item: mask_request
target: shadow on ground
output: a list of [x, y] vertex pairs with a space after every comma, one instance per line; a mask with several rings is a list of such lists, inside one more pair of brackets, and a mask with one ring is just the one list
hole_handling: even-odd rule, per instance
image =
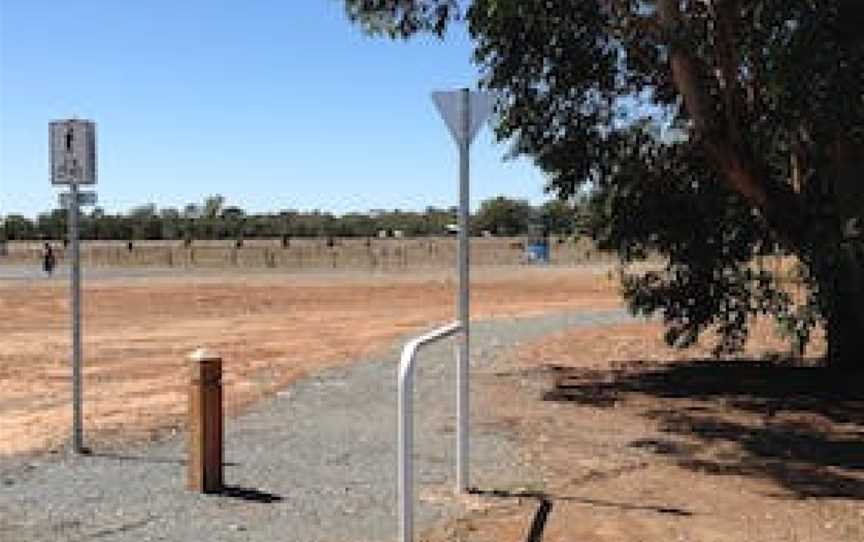
[[637, 408], [639, 415], [656, 420], [668, 438], [636, 440], [630, 445], [669, 457], [682, 467], [718, 475], [739, 475], [769, 479], [799, 498], [847, 498], [864, 501], [864, 372], [849, 374], [816, 367], [784, 365], [754, 360], [730, 361], [693, 360], [665, 365], [642, 361], [616, 362], [610, 370], [583, 369], [550, 365], [544, 368], [554, 376], [552, 387], [543, 396], [543, 400], [609, 408]]
[[511, 499], [535, 499], [538, 504], [524, 542], [538, 542], [542, 541], [548, 519], [554, 507], [557, 502], [571, 502], [604, 508], [611, 508], [626, 511], [645, 511], [660, 514], [684, 517], [693, 516], [692, 512], [684, 509], [669, 507], [660, 507], [650, 506], [569, 495], [560, 495], [537, 491], [513, 491], [494, 489], [479, 489], [475, 488], [470, 490], [471, 494], [488, 498]]
[[268, 504], [283, 501], [283, 497], [279, 495], [267, 492], [254, 488], [248, 488], [236, 486], [225, 486], [218, 495], [229, 497], [249, 502], [254, 502]]
[[[254, 488], [227, 485], [213, 495], [232, 498], [245, 501], [268, 504], [282, 501], [283, 497], [279, 495], [271, 493]], [[124, 454], [90, 452], [88, 455], [93, 458], [113, 460], [114, 461], [127, 461], [157, 464], [170, 464], [184, 466], [189, 463], [186, 459], [167, 457], [158, 457], [140, 456]], [[223, 462], [223, 466], [238, 466], [241, 464], [234, 462]]]

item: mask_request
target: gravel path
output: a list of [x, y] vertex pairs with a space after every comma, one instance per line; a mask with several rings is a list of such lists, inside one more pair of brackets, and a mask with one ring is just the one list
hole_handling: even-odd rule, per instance
[[[185, 434], [157, 443], [134, 445], [84, 458], [61, 454], [0, 459], [0, 542], [85, 541], [114, 542], [171, 541], [352, 541], [395, 540], [396, 531], [396, 366], [400, 345], [395, 345], [386, 355], [299, 381], [246, 414], [226, 422], [225, 483], [234, 488], [225, 495], [207, 496], [185, 491]], [[419, 355], [416, 379], [416, 436], [418, 481], [421, 500], [417, 517], [420, 527], [429, 526], [460, 509], [453, 499], [435, 498], [454, 484], [454, 370], [452, 341], [431, 345]], [[570, 326], [615, 323], [629, 320], [622, 310], [547, 315], [534, 318], [474, 322], [472, 329], [472, 365], [486, 366], [503, 350]], [[473, 412], [472, 481], [475, 485], [516, 486], [529, 483], [534, 476], [519, 464], [503, 429], [483, 424], [482, 412]]]

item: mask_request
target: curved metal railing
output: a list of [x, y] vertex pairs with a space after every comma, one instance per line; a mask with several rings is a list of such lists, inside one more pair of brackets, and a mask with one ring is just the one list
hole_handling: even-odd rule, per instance
[[457, 333], [463, 329], [462, 322], [456, 321], [409, 341], [403, 348], [400, 360], [398, 383], [398, 444], [399, 448], [398, 469], [399, 513], [399, 533], [401, 542], [411, 542], [413, 538], [413, 517], [414, 491], [413, 468], [413, 379], [416, 353], [425, 345], [446, 338]]

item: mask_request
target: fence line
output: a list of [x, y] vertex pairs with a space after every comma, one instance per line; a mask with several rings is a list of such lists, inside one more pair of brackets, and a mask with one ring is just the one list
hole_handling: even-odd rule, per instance
[[[329, 243], [323, 239], [293, 239], [286, 248], [277, 240], [248, 240], [240, 248], [232, 241], [197, 241], [190, 246], [184, 246], [182, 242], [158, 241], [135, 241], [130, 250], [126, 242], [86, 241], [82, 243], [82, 263], [89, 267], [111, 266], [177, 268], [257, 268], [280, 269], [377, 269], [391, 271], [403, 269], [443, 269], [452, 267], [456, 257], [457, 244], [455, 238], [416, 238], [412, 239], [342, 239]], [[501, 266], [518, 265], [524, 262], [524, 245], [519, 238], [479, 238], [472, 240], [471, 261], [474, 266]], [[613, 261], [613, 256], [599, 252], [586, 240], [561, 242], [553, 239], [550, 245], [551, 264], [556, 265], [576, 265], [598, 261]], [[42, 242], [9, 242], [6, 256], [0, 256], [0, 263], [38, 264], [42, 251]], [[58, 261], [62, 263], [67, 258], [67, 250], [58, 242], [52, 242]]]

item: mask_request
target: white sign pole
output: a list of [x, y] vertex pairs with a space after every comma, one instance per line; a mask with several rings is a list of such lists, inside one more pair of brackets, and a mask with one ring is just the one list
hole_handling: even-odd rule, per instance
[[469, 207], [470, 172], [469, 160], [471, 139], [469, 135], [471, 130], [470, 91], [467, 87], [459, 92], [462, 103], [462, 129], [465, 136], [459, 143], [460, 167], [459, 194], [459, 221], [458, 270], [459, 277], [458, 308], [458, 319], [462, 325], [458, 342], [457, 371], [457, 491], [467, 492], [469, 480], [470, 381], [470, 352], [469, 348], [470, 328], [470, 302], [469, 265], [470, 256]]
[[456, 349], [457, 369], [457, 491], [464, 492], [469, 488], [470, 386], [470, 351], [469, 347], [470, 329], [470, 290], [469, 269], [470, 251], [469, 194], [470, 177], [469, 156], [471, 142], [479, 129], [492, 110], [492, 97], [484, 92], [472, 93], [467, 87], [457, 91], [433, 92], [432, 98], [458, 147], [460, 162], [459, 193], [459, 238], [457, 262], [459, 285], [456, 301], [459, 321], [461, 325], [460, 336]]
[[73, 412], [73, 426], [72, 443], [74, 452], [80, 454], [85, 452], [83, 441], [82, 384], [82, 372], [81, 367], [82, 359], [81, 324], [80, 274], [79, 225], [79, 198], [78, 183], [74, 180], [70, 186], [70, 200], [68, 210], [69, 231], [71, 252], [71, 279], [70, 284], [72, 300], [72, 348]]

